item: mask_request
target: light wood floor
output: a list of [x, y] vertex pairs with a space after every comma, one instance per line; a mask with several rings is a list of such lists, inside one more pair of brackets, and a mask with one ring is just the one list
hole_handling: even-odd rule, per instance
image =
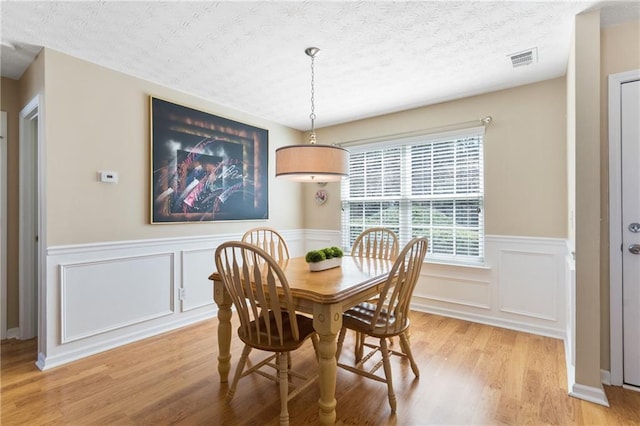
[[[413, 313], [412, 347], [422, 375], [415, 380], [406, 360], [394, 359], [393, 370], [398, 406], [398, 413], [392, 417], [387, 401], [386, 386], [339, 369], [337, 381], [337, 424], [352, 425], [454, 425], [539, 424], [567, 425], [574, 424], [623, 425], [640, 424], [640, 393], [616, 387], [606, 387], [611, 409], [567, 396], [563, 342], [558, 340], [427, 314]], [[1, 373], [1, 424], [6, 426], [55, 424], [74, 425], [248, 425], [277, 424], [279, 412], [277, 385], [255, 375], [240, 381], [235, 398], [230, 404], [225, 403], [226, 385], [219, 384], [216, 356], [216, 319], [151, 338], [43, 372], [35, 367], [36, 341], [3, 341]], [[314, 385], [289, 403], [291, 425], [317, 424], [318, 387]], [[294, 367], [311, 370], [316, 366], [310, 342], [293, 355]], [[341, 361], [353, 360], [353, 335], [348, 335]], [[232, 368], [242, 349], [235, 338], [232, 349]]]

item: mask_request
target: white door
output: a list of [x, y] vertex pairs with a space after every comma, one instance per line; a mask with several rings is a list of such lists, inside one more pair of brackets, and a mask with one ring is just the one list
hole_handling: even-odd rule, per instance
[[622, 83], [621, 92], [621, 121], [622, 197], [622, 250], [623, 276], [622, 280], [623, 318], [623, 379], [624, 383], [635, 386], [640, 386], [640, 80]]

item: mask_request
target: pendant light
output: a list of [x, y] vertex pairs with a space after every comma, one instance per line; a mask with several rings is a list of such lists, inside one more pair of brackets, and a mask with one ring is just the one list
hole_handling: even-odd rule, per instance
[[314, 60], [320, 49], [311, 46], [304, 51], [311, 59], [311, 131], [308, 144], [292, 145], [276, 149], [276, 177], [281, 176], [297, 182], [323, 182], [338, 181], [348, 176], [349, 153], [346, 149], [332, 145], [316, 144], [315, 123], [316, 117], [315, 113]]

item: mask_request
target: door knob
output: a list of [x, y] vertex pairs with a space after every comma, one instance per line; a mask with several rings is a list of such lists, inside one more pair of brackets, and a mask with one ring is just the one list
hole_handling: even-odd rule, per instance
[[628, 247], [629, 252], [630, 252], [633, 254], [640, 254], [640, 244], [630, 244]]

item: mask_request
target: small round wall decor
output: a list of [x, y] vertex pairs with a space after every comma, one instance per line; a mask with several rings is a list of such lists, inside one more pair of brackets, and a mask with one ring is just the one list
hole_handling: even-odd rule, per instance
[[315, 192], [315, 200], [316, 204], [320, 205], [324, 204], [327, 201], [328, 195], [326, 191], [327, 190], [321, 189]]

